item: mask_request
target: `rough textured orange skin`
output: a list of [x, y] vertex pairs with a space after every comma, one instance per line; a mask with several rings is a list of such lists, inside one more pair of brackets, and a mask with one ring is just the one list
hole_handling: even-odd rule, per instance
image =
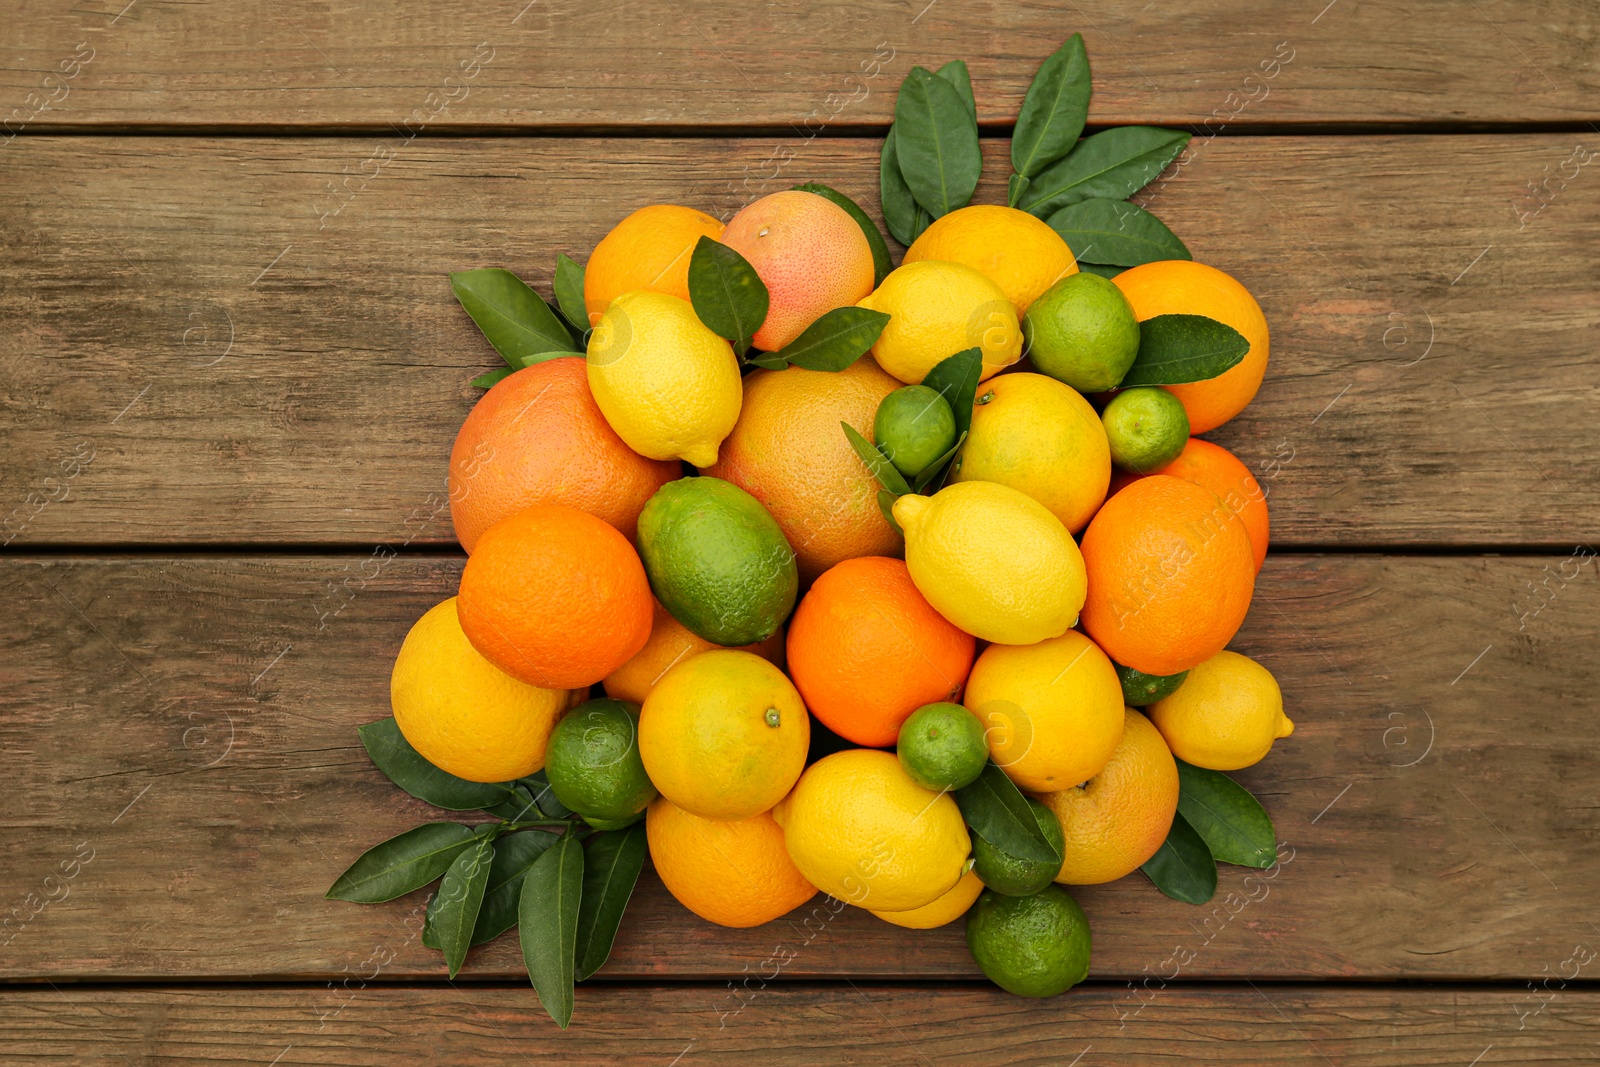
[[866, 555], [898, 555], [903, 549], [902, 537], [885, 521], [877, 502], [878, 483], [850, 446], [839, 424], [846, 422], [870, 438], [875, 411], [883, 398], [902, 384], [881, 370], [869, 357], [863, 357], [844, 372], [828, 373], [792, 367], [779, 371], [758, 370], [746, 377], [740, 419], [720, 448], [718, 463], [702, 472], [731, 482], [757, 497], [773, 516], [796, 553], [801, 583], [807, 583], [841, 560]]
[[817, 891], [796, 868], [785, 847], [784, 834], [769, 812], [739, 820], [712, 820], [693, 815], [661, 796], [650, 805], [646, 818], [646, 832], [653, 866], [668, 890], [681, 904], [705, 920], [724, 926], [740, 928], [755, 926], [776, 919], [809, 900]]
[[1168, 675], [1194, 667], [1223, 649], [1245, 619], [1252, 595], [1255, 571], [1253, 550], [1243, 522], [1209, 490], [1193, 482], [1165, 475], [1152, 475], [1133, 482], [1106, 502], [1084, 533], [1081, 549], [1088, 577], [1088, 594], [1079, 622], [1113, 661], [1149, 674]]
[[719, 239], [724, 229], [720, 221], [695, 209], [676, 205], [651, 205], [634, 210], [606, 235], [595, 248], [585, 268], [584, 301], [591, 327], [616, 296], [632, 290], [653, 290], [689, 300], [687, 277], [691, 252], [701, 236]]
[[841, 737], [868, 748], [894, 745], [904, 719], [924, 704], [954, 700], [974, 663], [975, 639], [944, 619], [918, 592], [903, 561], [884, 557], [864, 557], [842, 561], [820, 576], [800, 603], [791, 621], [787, 643], [789, 672], [811, 713]]
[[740, 253], [756, 271], [769, 291], [768, 315], [753, 340], [755, 347], [772, 352], [792, 342], [817, 318], [835, 308], [852, 306], [872, 292], [874, 275], [871, 249], [859, 225], [841, 207], [814, 193], [792, 190], [769, 194], [749, 204], [730, 219], [720, 238], [722, 243]]
[[484, 531], [504, 517], [535, 504], [563, 504], [598, 516], [633, 541], [639, 513], [655, 490], [682, 474], [678, 462], [650, 460], [632, 451], [609, 426], [589, 390], [585, 360], [578, 356], [547, 361], [509, 375], [483, 395], [464, 421], [451, 452], [448, 481], [452, 520], [461, 546], [470, 554]]
[[1245, 409], [1262, 384], [1269, 356], [1269, 328], [1258, 303], [1244, 286], [1224, 272], [1206, 265], [1184, 260], [1170, 260], [1138, 265], [1111, 278], [1128, 300], [1139, 322], [1162, 314], [1194, 314], [1212, 317], [1238, 330], [1252, 346], [1239, 364], [1212, 380], [1164, 387], [1180, 399], [1187, 413], [1192, 434], [1201, 434], [1221, 425]]
[[[1251, 541], [1257, 573], [1263, 564], [1269, 545], [1270, 523], [1266, 494], [1244, 463], [1223, 447], [1198, 438], [1190, 438], [1181, 454], [1165, 467], [1149, 473], [1169, 475], [1194, 482], [1210, 490], [1241, 518]], [[1111, 489], [1113, 493], [1144, 476], [1127, 472], [1117, 471]]]
[[628, 539], [604, 521], [572, 507], [539, 504], [500, 521], [483, 534], [462, 573], [457, 608], [462, 629], [478, 652], [506, 673], [529, 684], [549, 689], [575, 689], [594, 684], [623, 664], [643, 647], [651, 630], [653, 601], [642, 563]]
[[[714, 644], [696, 635], [675, 618], [657, 601], [654, 605], [652, 629], [645, 646], [633, 657], [602, 681], [607, 696], [641, 705], [655, 684], [671, 667], [697, 653], [725, 647]], [[782, 668], [784, 664], [784, 632], [781, 628], [770, 637], [757, 644], [740, 646], [738, 650], [751, 652]]]
[[1065, 863], [1054, 881], [1071, 885], [1101, 884], [1131, 874], [1152, 857], [1168, 836], [1178, 803], [1179, 779], [1175, 762], [1159, 732], [1140, 712], [1125, 708], [1126, 721], [1122, 739], [1102, 772], [1082, 786], [1036, 797], [1059, 818], [1065, 838]]

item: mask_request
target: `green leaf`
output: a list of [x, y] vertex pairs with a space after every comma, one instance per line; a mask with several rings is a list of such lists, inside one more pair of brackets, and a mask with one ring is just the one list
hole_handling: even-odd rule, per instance
[[1015, 173], [1030, 179], [1073, 150], [1086, 122], [1091, 92], [1090, 68], [1082, 36], [1075, 33], [1041, 64], [1027, 92], [1016, 122], [1011, 143], [1011, 158]]
[[573, 1012], [576, 937], [584, 871], [584, 851], [570, 830], [533, 862], [523, 881], [518, 913], [521, 948], [531, 982], [549, 1016], [565, 1030]]
[[1039, 826], [1035, 814], [1017, 787], [995, 762], [990, 761], [977, 780], [953, 793], [963, 817], [973, 832], [1006, 853], [1021, 859], [1060, 865], [1064, 857]]
[[583, 882], [576, 937], [575, 974], [578, 980], [587, 979], [601, 967], [607, 958], [648, 851], [644, 824], [637, 823], [623, 830], [597, 833], [588, 838], [583, 874]]
[[485, 943], [502, 934], [517, 924], [520, 898], [524, 877], [534, 862], [559, 839], [555, 834], [540, 829], [507, 834], [495, 840], [493, 857], [484, 896], [472, 934], [472, 945]]
[[506, 822], [517, 822], [529, 819], [537, 819], [543, 817], [530, 791], [524, 785], [512, 783], [509, 796], [499, 803], [479, 809]]
[[588, 329], [590, 325], [584, 298], [585, 268], [563, 254], [558, 254], [553, 286], [558, 308], [569, 324], [580, 333]]
[[1168, 836], [1156, 854], [1140, 868], [1162, 893], [1174, 899], [1191, 904], [1207, 903], [1215, 893], [1217, 882], [1216, 864], [1204, 841], [1180, 813], [1176, 813]]
[[571, 354], [580, 351], [575, 339], [550, 308], [534, 291], [508, 270], [497, 267], [450, 273], [450, 283], [458, 300], [483, 333], [512, 369], [522, 369], [521, 357], [558, 350]]
[[1118, 266], [1086, 262], [1079, 260], [1078, 265], [1080, 271], [1096, 274], [1109, 279], [1123, 272], [1126, 268]]
[[456, 822], [436, 822], [419, 826], [370, 848], [343, 872], [327, 892], [327, 898], [363, 903], [377, 903], [391, 900], [427, 885], [442, 875], [459, 854], [475, 838], [472, 827]]
[[552, 819], [563, 819], [573, 816], [573, 811], [561, 803], [548, 783], [546, 772], [542, 769], [532, 775], [518, 780], [519, 784], [526, 786], [543, 816]]
[[935, 219], [967, 204], [976, 190], [982, 164], [977, 125], [959, 91], [952, 84], [921, 67], [914, 67], [902, 84], [896, 102], [894, 129], [895, 145], [900, 171], [917, 202]]
[[1253, 795], [1227, 775], [1177, 760], [1180, 781], [1179, 812], [1204, 841], [1216, 861], [1258, 868], [1269, 868], [1277, 860], [1275, 831], [1269, 815]]
[[709, 329], [733, 343], [741, 356], [749, 347], [752, 338], [765, 321], [769, 306], [769, 293], [754, 268], [736, 250], [702, 235], [692, 252], [688, 274], [688, 281], [692, 304], [698, 317]]
[[958, 437], [970, 429], [974, 397], [982, 370], [981, 349], [974, 347], [955, 354], [941, 361], [930, 370], [920, 384], [939, 391], [951, 406]]
[[1102, 198], [1091, 198], [1065, 207], [1052, 214], [1047, 222], [1066, 242], [1076, 257], [1098, 263], [1131, 266], [1162, 260], [1189, 260], [1193, 258], [1181, 240], [1162, 222], [1144, 209], [1129, 202]]
[[904, 533], [898, 522], [895, 518], [892, 511], [894, 503], [898, 498], [895, 494], [886, 489], [880, 489], [877, 493], [877, 501], [883, 516], [895, 533], [903, 537]]
[[1089, 198], [1125, 199], [1155, 179], [1188, 143], [1191, 134], [1147, 126], [1114, 127], [1085, 139], [1065, 157], [1034, 176], [1018, 206], [1041, 218], [1046, 218], [1061, 207]]
[[853, 199], [833, 188], [820, 183], [804, 183], [792, 187], [796, 190], [810, 192], [824, 197], [844, 209], [854, 219], [866, 238], [872, 253], [874, 264], [874, 289], [894, 267], [885, 239], [874, 221]]
[[931, 484], [960, 448], [968, 435], [968, 431], [962, 431], [958, 436], [956, 441], [948, 451], [917, 474], [912, 483], [914, 492], [920, 493]]
[[473, 379], [470, 384], [476, 388], [488, 389], [514, 372], [510, 367], [502, 367], [479, 376]]
[[849, 425], [841, 421], [841, 425], [852, 447], [883, 487], [890, 492], [898, 496], [910, 493], [911, 489], [900, 473], [873, 443]]
[[977, 114], [974, 94], [969, 70], [965, 60], [951, 60], [934, 72], [936, 76], [945, 80], [955, 88], [967, 107], [969, 113], [975, 124]]
[[435, 898], [428, 911], [428, 925], [445, 956], [449, 978], [455, 978], [466, 957], [487, 885], [494, 851], [494, 835], [497, 828], [491, 823], [477, 828], [477, 841], [458, 855], [444, 874]]
[[478, 783], [455, 777], [433, 766], [406, 741], [394, 717], [362, 725], [357, 731], [368, 754], [378, 769], [409, 794], [434, 806], [455, 811], [479, 810], [504, 802], [513, 796], [509, 783]]
[[871, 348], [890, 319], [889, 314], [858, 307], [848, 306], [833, 309], [823, 315], [806, 328], [798, 338], [774, 354], [791, 364], [812, 370], [836, 372], [846, 369]]
[[1171, 314], [1152, 317], [1140, 323], [1140, 344], [1134, 363], [1119, 384], [1119, 388], [1141, 385], [1171, 385], [1206, 380], [1218, 376], [1239, 363], [1249, 349], [1249, 342], [1235, 329], [1217, 320], [1198, 315]]
[[885, 223], [891, 235], [903, 245], [910, 246], [932, 221], [925, 209], [917, 203], [901, 172], [897, 154], [895, 130], [892, 125], [884, 140], [880, 162], [880, 197]]
[[1031, 185], [1031, 179], [1018, 174], [1012, 174], [1008, 180], [1008, 191], [1007, 206], [1016, 207], [1018, 203], [1026, 194]]

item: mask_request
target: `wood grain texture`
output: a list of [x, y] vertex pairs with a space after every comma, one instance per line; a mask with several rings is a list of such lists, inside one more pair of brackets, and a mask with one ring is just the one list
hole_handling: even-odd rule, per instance
[[[408, 4], [403, 18], [372, 0], [246, 0], [225, 5], [116, 0], [68, 10], [14, 0], [6, 5], [7, 44], [0, 54], [0, 98], [11, 111], [11, 127], [246, 125], [389, 127], [409, 120], [441, 127], [582, 127], [649, 124], [710, 126], [884, 124], [891, 118], [893, 91], [910, 68], [964, 57], [972, 68], [982, 121], [1009, 123], [1039, 62], [1073, 32], [1083, 32], [1095, 68], [1094, 122], [1362, 123], [1425, 120], [1452, 122], [1560, 121], [1597, 118], [1596, 13], [1584, 0], [1408, 0], [1387, 4], [1268, 5], [1185, 0], [1148, 7], [1093, 0], [1069, 4], [962, 0], [733, 4], [691, 0], [652, 0], [624, 5], [573, 0], [499, 0], [465, 9], [442, 0]], [[46, 81], [82, 44], [93, 56], [72, 79]], [[1293, 58], [1271, 81], [1245, 81], [1276, 56]]]
[[[202, 978], [366, 979], [443, 976], [441, 957], [416, 941], [424, 893], [376, 907], [323, 900], [322, 892], [363, 849], [439, 813], [399, 793], [367, 761], [354, 727], [386, 715], [389, 664], [411, 622], [454, 590], [460, 561], [441, 557], [59, 558], [0, 562], [0, 742], [9, 781], [0, 821], [7, 857], [0, 869], [0, 978], [15, 980]], [[1271, 810], [1284, 850], [1272, 876], [1225, 866], [1216, 901], [1200, 909], [1165, 899], [1139, 876], [1077, 892], [1095, 927], [1094, 976], [1130, 980], [1179, 972], [1185, 978], [1538, 978], [1560, 972], [1575, 943], [1596, 944], [1592, 890], [1600, 871], [1593, 772], [1600, 745], [1592, 724], [1600, 614], [1594, 560], [1277, 555], [1269, 559], [1238, 646], [1277, 675], [1298, 730], [1263, 763], [1239, 774]], [[680, 908], [651, 877], [636, 895], [605, 973], [612, 977], [764, 976], [780, 965], [786, 977], [972, 977], [961, 928], [907, 932], [850, 908], [834, 914], [821, 899], [781, 921], [743, 932], [711, 927]], [[462, 980], [522, 974], [514, 937], [473, 953]]]
[[[617, 220], [643, 202], [684, 202], [727, 214], [749, 199], [808, 179], [832, 182], [876, 211], [877, 142], [869, 140], [594, 141], [579, 139], [394, 139], [20, 138], [6, 149], [11, 188], [0, 209], [10, 254], [0, 266], [0, 519], [13, 549], [33, 544], [240, 543], [446, 544], [453, 540], [442, 490], [449, 444], [477, 393], [467, 382], [499, 360], [450, 296], [448, 270], [502, 264], [547, 287], [557, 251], [582, 257]], [[1289, 137], [1197, 139], [1188, 160], [1143, 195], [1201, 259], [1234, 273], [1260, 297], [1273, 331], [1273, 359], [1255, 404], [1212, 436], [1239, 454], [1270, 489], [1277, 545], [1530, 545], [1571, 549], [1600, 523], [1600, 476], [1586, 458], [1600, 450], [1600, 400], [1588, 369], [1600, 315], [1591, 280], [1600, 273], [1600, 180], [1564, 136]], [[1000, 198], [1005, 142], [989, 141], [985, 201]], [[1526, 193], [1533, 180], [1549, 183], [1539, 200]]]

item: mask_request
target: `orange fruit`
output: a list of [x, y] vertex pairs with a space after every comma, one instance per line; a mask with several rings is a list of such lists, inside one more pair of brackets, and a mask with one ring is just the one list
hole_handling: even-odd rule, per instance
[[1113, 661], [1147, 674], [1164, 676], [1190, 669], [1222, 650], [1243, 622], [1251, 601], [1255, 572], [1254, 551], [1243, 521], [1209, 490], [1193, 482], [1158, 473], [1133, 482], [1106, 502], [1084, 533], [1081, 547], [1089, 589], [1079, 622]]
[[1200, 434], [1220, 426], [1246, 408], [1262, 383], [1269, 355], [1268, 325], [1258, 303], [1245, 287], [1229, 275], [1213, 267], [1186, 260], [1165, 260], [1139, 265], [1112, 278], [1127, 299], [1139, 321], [1166, 314], [1195, 314], [1214, 318], [1238, 330], [1251, 345], [1242, 361], [1215, 379], [1164, 387], [1180, 399], [1188, 416], [1191, 434]]
[[479, 653], [510, 676], [544, 689], [574, 689], [594, 684], [622, 665], [643, 647], [650, 633], [653, 603], [642, 562], [626, 538], [603, 520], [564, 505], [535, 505], [501, 520], [482, 534], [462, 573], [457, 605], [461, 628]]
[[932, 222], [905, 252], [904, 263], [932, 260], [961, 263], [977, 270], [996, 283], [1013, 304], [1020, 319], [1031, 303], [1055, 282], [1079, 271], [1074, 255], [1060, 235], [1042, 220], [1022, 210], [996, 205], [972, 205], [950, 212]]
[[880, 557], [862, 557], [842, 561], [821, 575], [803, 598], [791, 621], [787, 639], [788, 671], [811, 713], [841, 737], [865, 747], [883, 747], [895, 744], [902, 722], [923, 704], [954, 700], [972, 666], [976, 639], [945, 620], [916, 589], [903, 560]]
[[1126, 721], [1122, 738], [1102, 772], [1080, 786], [1036, 797], [1059, 818], [1065, 841], [1065, 863], [1054, 881], [1071, 885], [1099, 884], [1120, 878], [1139, 868], [1153, 856], [1168, 836], [1178, 803], [1179, 779], [1175, 761], [1160, 733], [1140, 712], [1125, 708]]
[[753, 339], [755, 347], [773, 352], [791, 343], [815, 320], [834, 308], [852, 306], [872, 292], [874, 277], [872, 251], [861, 228], [844, 209], [820, 195], [793, 189], [764, 196], [743, 208], [728, 222], [720, 241], [741, 254], [753, 267], [767, 287], [770, 302], [767, 317]]
[[705, 920], [727, 927], [751, 927], [776, 919], [808, 901], [818, 890], [803, 877], [787, 853], [783, 832], [769, 812], [738, 820], [715, 820], [693, 815], [661, 796], [650, 805], [646, 818], [646, 832], [652, 863], [668, 891], [687, 908]]
[[[1164, 467], [1149, 473], [1174, 476], [1202, 485], [1213, 493], [1243, 521], [1253, 549], [1256, 572], [1260, 570], [1268, 549], [1270, 524], [1266, 494], [1244, 463], [1223, 447], [1198, 438], [1190, 438], [1179, 456]], [[1142, 476], [1119, 471], [1112, 488], [1114, 492]]]
[[[726, 647], [714, 644], [696, 635], [675, 618], [657, 601], [654, 605], [653, 621], [649, 637], [643, 648], [623, 665], [602, 680], [607, 696], [641, 705], [660, 678], [676, 664], [700, 652]], [[781, 628], [768, 638], [756, 644], [742, 646], [741, 650], [754, 653], [782, 668], [784, 652], [784, 634]]]
[[594, 325], [616, 296], [632, 290], [650, 290], [689, 300], [687, 276], [691, 252], [701, 236], [718, 239], [724, 230], [721, 221], [695, 209], [675, 205], [651, 205], [637, 209], [616, 225], [596, 246], [585, 267], [584, 298], [590, 326]]
[[590, 392], [584, 358], [577, 356], [546, 361], [511, 374], [483, 395], [465, 419], [452, 448], [448, 479], [451, 514], [458, 540], [469, 554], [484, 531], [504, 517], [535, 504], [562, 504], [596, 515], [633, 540], [640, 510], [658, 488], [682, 474], [678, 462], [649, 460], [630, 449], [609, 426]]
[[743, 403], [736, 426], [720, 447], [719, 461], [703, 473], [732, 482], [753, 495], [768, 509], [795, 551], [802, 585], [842, 560], [859, 556], [899, 554], [903, 541], [883, 517], [876, 498], [880, 486], [842, 433], [841, 420], [869, 437], [879, 402], [901, 384], [865, 356], [843, 372], [831, 373], [792, 367], [780, 371], [758, 370], [744, 378]]

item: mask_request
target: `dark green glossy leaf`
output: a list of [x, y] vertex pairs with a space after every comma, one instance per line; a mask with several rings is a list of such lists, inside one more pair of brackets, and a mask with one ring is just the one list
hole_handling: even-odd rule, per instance
[[476, 829], [477, 842], [460, 853], [445, 872], [434, 900], [428, 911], [428, 924], [440, 949], [445, 955], [449, 978], [455, 977], [466, 957], [489, 878], [494, 849], [495, 827], [490, 823]]
[[1015, 173], [1030, 179], [1074, 149], [1086, 121], [1091, 93], [1090, 66], [1081, 34], [1075, 33], [1041, 64], [1027, 92], [1016, 122], [1011, 143], [1011, 158]]
[[846, 423], [840, 423], [852, 447], [883, 487], [890, 492], [898, 496], [910, 493], [911, 489], [900, 473], [872, 442]]
[[1022, 859], [1061, 866], [1064, 856], [1039, 826], [1034, 813], [1019, 790], [999, 766], [990, 761], [975, 782], [954, 791], [954, 797], [963, 817], [973, 832], [1005, 853]]
[[1217, 882], [1216, 864], [1204, 841], [1179, 812], [1175, 813], [1173, 823], [1166, 840], [1156, 854], [1140, 868], [1162, 893], [1174, 899], [1191, 904], [1207, 903], [1215, 893]]
[[1276, 836], [1270, 817], [1258, 800], [1247, 790], [1225, 774], [1191, 765], [1177, 759], [1180, 781], [1179, 812], [1204, 841], [1216, 861], [1267, 869], [1276, 861]]
[[545, 771], [541, 770], [531, 775], [517, 781], [527, 787], [543, 816], [552, 819], [563, 819], [571, 817], [574, 813], [559, 801], [549, 784]]
[[559, 839], [555, 834], [540, 829], [507, 834], [494, 841], [494, 853], [484, 896], [472, 934], [472, 945], [478, 945], [493, 939], [516, 925], [523, 879], [534, 862]]
[[970, 72], [965, 60], [951, 60], [934, 72], [936, 76], [950, 83], [958, 92], [974, 122], [976, 122], [976, 107]]
[[580, 335], [590, 327], [584, 298], [585, 268], [563, 254], [558, 254], [553, 286], [558, 308], [565, 319]]
[[1018, 174], [1012, 174], [1008, 180], [1008, 191], [1007, 206], [1016, 207], [1021, 199], [1025, 196], [1031, 185], [1031, 179]]
[[575, 975], [578, 980], [587, 979], [605, 963], [648, 851], [644, 824], [638, 823], [623, 830], [596, 833], [587, 840], [582, 893], [576, 933]]
[[382, 772], [409, 794], [430, 804], [449, 810], [461, 811], [484, 809], [513, 798], [509, 783], [476, 783], [453, 776], [437, 768], [421, 756], [403, 737], [394, 717], [362, 725], [357, 731], [370, 758]]
[[571, 354], [581, 351], [575, 339], [543, 299], [511, 272], [500, 268], [483, 268], [449, 275], [452, 289], [463, 307], [511, 368], [522, 369], [521, 357], [558, 350]]
[[1068, 204], [1091, 198], [1125, 199], [1155, 179], [1176, 158], [1191, 138], [1188, 133], [1145, 126], [1125, 126], [1107, 130], [1084, 139], [1065, 157], [1034, 176], [1018, 206], [1043, 219]]
[[981, 349], [975, 347], [957, 353], [941, 361], [931, 369], [920, 384], [940, 392], [952, 409], [958, 437], [970, 429], [974, 397], [982, 370]]
[[733, 343], [741, 356], [750, 346], [751, 339], [765, 321], [769, 306], [769, 293], [756, 271], [736, 250], [702, 235], [692, 252], [688, 274], [691, 301], [698, 317], [709, 329]]
[[326, 894], [328, 898], [363, 903], [377, 903], [391, 900], [427, 885], [442, 875], [459, 854], [474, 838], [473, 828], [453, 822], [435, 822], [416, 827], [367, 850], [338, 878]]
[[1125, 266], [1133, 266], [1161, 260], [1192, 259], [1190, 252], [1179, 238], [1156, 217], [1138, 206], [1126, 201], [1092, 198], [1061, 208], [1046, 221], [1062, 237], [1079, 260]]
[[858, 307], [849, 306], [831, 309], [808, 326], [796, 340], [775, 354], [791, 364], [812, 370], [836, 372], [846, 369], [869, 350], [889, 321], [889, 314]]
[[913, 491], [919, 493], [932, 484], [950, 460], [960, 448], [968, 435], [967, 431], [962, 431], [958, 436], [956, 441], [948, 451], [917, 474], [912, 483]]
[[1198, 315], [1171, 314], [1152, 317], [1140, 323], [1140, 345], [1135, 361], [1119, 384], [1119, 388], [1141, 385], [1171, 385], [1206, 380], [1218, 376], [1239, 363], [1249, 349], [1249, 342], [1235, 329], [1217, 320]]
[[897, 495], [886, 489], [880, 489], [877, 493], [877, 501], [883, 516], [895, 533], [903, 537], [903, 531], [893, 514], [893, 503], [898, 499]]
[[877, 225], [853, 199], [831, 187], [820, 183], [804, 183], [792, 187], [796, 190], [810, 192], [828, 199], [845, 210], [854, 219], [866, 238], [872, 253], [874, 264], [874, 289], [894, 267], [885, 240]]
[[1123, 272], [1126, 268], [1118, 266], [1101, 264], [1079, 261], [1078, 266], [1080, 271], [1096, 274], [1109, 279]]
[[890, 234], [903, 245], [910, 246], [932, 221], [927, 212], [915, 199], [901, 172], [898, 160], [895, 131], [892, 125], [884, 140], [880, 162], [880, 198], [886, 226]]
[[782, 370], [789, 366], [788, 361], [782, 357], [770, 354], [748, 357], [745, 362], [749, 366], [772, 370]]
[[896, 102], [894, 133], [899, 169], [914, 198], [934, 219], [968, 204], [977, 186], [982, 164], [977, 125], [959, 91], [952, 84], [921, 67], [914, 67], [902, 84]]
[[488, 389], [514, 372], [510, 367], [502, 367], [479, 376], [473, 379], [470, 384], [476, 388]]
[[510, 796], [498, 803], [479, 809], [506, 822], [515, 822], [541, 819], [542, 815], [529, 790], [524, 785], [513, 783], [510, 788]]
[[581, 843], [569, 831], [534, 861], [523, 880], [518, 912], [521, 949], [531, 982], [548, 1014], [563, 1030], [569, 1024], [573, 1010], [576, 937], [584, 874], [584, 852]]

